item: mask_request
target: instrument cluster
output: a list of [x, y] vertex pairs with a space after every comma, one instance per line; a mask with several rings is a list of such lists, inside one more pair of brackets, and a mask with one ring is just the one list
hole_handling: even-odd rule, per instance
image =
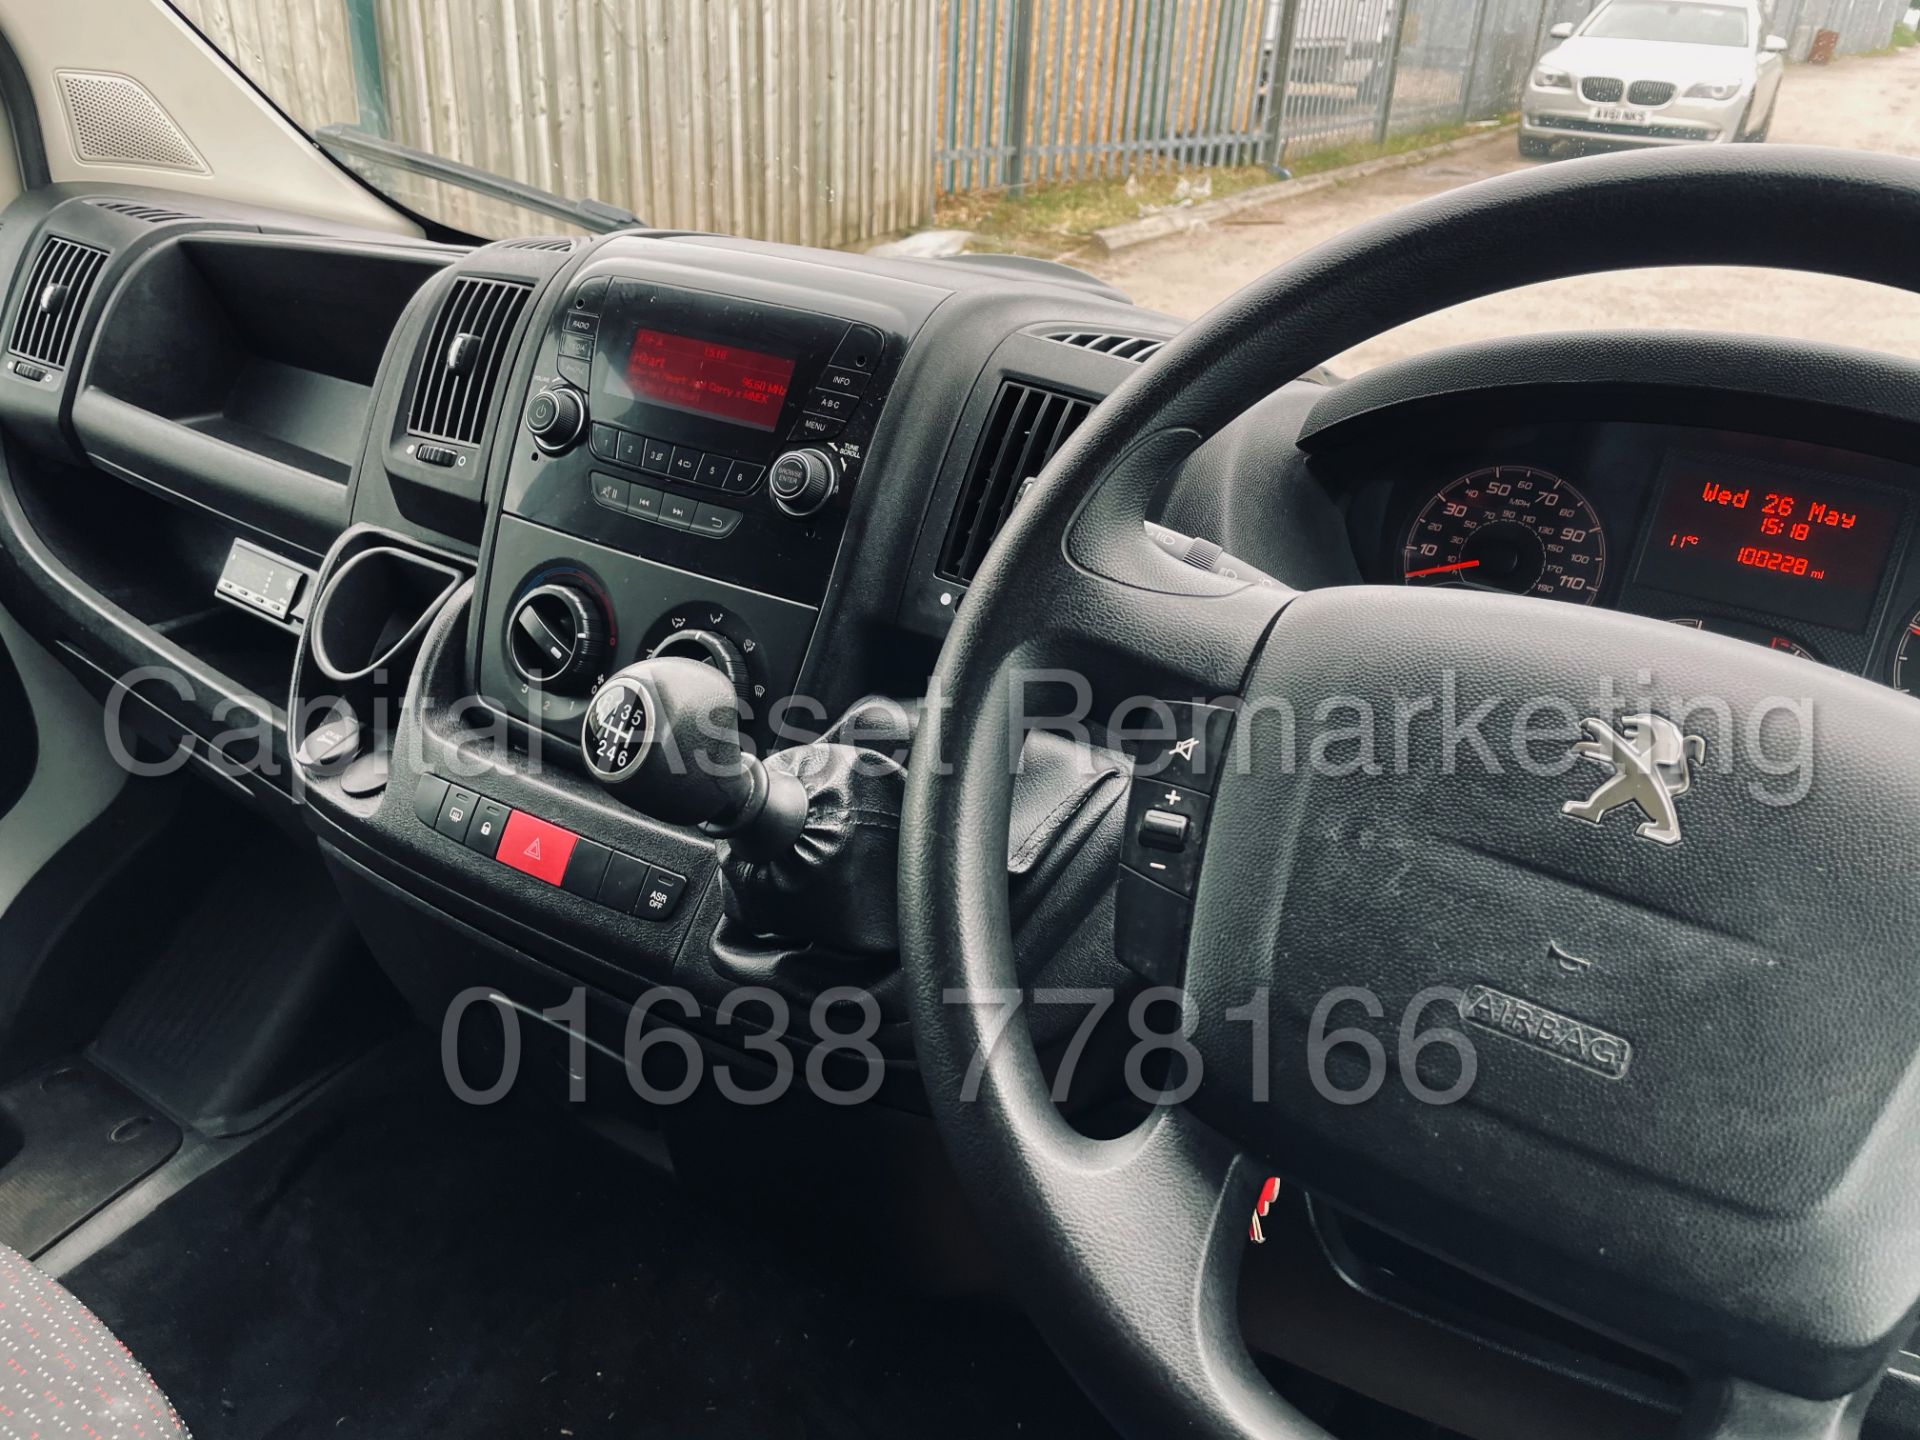
[[1920, 556], [1908, 555], [1908, 540], [1920, 470], [1871, 456], [1761, 437], [1668, 426], [1606, 424], [1531, 428], [1458, 446], [1393, 478], [1384, 495], [1355, 503], [1353, 524], [1378, 533], [1360, 537], [1370, 579], [1410, 585], [1491, 589], [1561, 603], [1608, 606], [1726, 635], [1795, 656], [1839, 666], [1920, 696]]

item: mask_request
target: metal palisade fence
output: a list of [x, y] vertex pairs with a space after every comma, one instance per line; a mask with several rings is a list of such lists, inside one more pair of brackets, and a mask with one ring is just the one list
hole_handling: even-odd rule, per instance
[[[627, 206], [654, 223], [810, 244], [851, 245], [928, 223], [938, 194], [1217, 165], [1281, 165], [1303, 153], [1495, 117], [1513, 109], [1554, 24], [1582, 19], [1599, 0], [174, 0], [181, 12], [305, 126], [341, 122], [552, 190]], [[1842, 55], [1886, 45], [1908, 0], [1770, 0], [1768, 26], [1803, 60], [1830, 30]], [[493, 235], [555, 229], [554, 224], [427, 182], [411, 182], [410, 197], [441, 220]]]

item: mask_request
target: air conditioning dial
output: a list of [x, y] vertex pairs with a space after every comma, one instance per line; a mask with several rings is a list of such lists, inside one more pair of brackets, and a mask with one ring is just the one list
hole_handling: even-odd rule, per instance
[[526, 593], [515, 606], [508, 626], [507, 651], [514, 669], [524, 679], [541, 690], [585, 695], [601, 672], [608, 653], [608, 623], [596, 598], [575, 585], [549, 582]]
[[774, 462], [769, 475], [769, 489], [776, 504], [783, 512], [795, 518], [805, 518], [819, 511], [836, 493], [839, 477], [837, 464], [830, 453], [810, 447], [789, 452]]
[[746, 659], [740, 648], [726, 636], [710, 629], [687, 629], [674, 632], [658, 643], [649, 653], [648, 658], [682, 658], [691, 659], [717, 670], [726, 677], [743, 705], [749, 701], [751, 680]]
[[566, 385], [552, 385], [538, 391], [530, 399], [524, 413], [525, 425], [539, 447], [549, 453], [559, 453], [579, 440], [586, 427], [587, 410], [580, 392]]

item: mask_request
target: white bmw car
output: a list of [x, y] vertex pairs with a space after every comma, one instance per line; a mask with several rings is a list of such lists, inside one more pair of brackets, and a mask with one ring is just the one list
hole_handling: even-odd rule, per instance
[[1576, 142], [1584, 147], [1761, 141], [1768, 135], [1784, 65], [1785, 39], [1767, 33], [1756, 6], [1719, 0], [1607, 0], [1581, 23], [1556, 25], [1550, 33], [1559, 43], [1538, 61], [1523, 98], [1519, 147], [1524, 156], [1546, 156], [1555, 142]]

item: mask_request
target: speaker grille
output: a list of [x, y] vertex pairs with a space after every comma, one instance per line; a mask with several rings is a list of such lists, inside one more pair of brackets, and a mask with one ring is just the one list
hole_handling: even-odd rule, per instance
[[184, 133], [145, 86], [126, 76], [100, 72], [60, 71], [59, 78], [64, 95], [75, 154], [82, 162], [120, 164], [206, 173], [207, 167]]

